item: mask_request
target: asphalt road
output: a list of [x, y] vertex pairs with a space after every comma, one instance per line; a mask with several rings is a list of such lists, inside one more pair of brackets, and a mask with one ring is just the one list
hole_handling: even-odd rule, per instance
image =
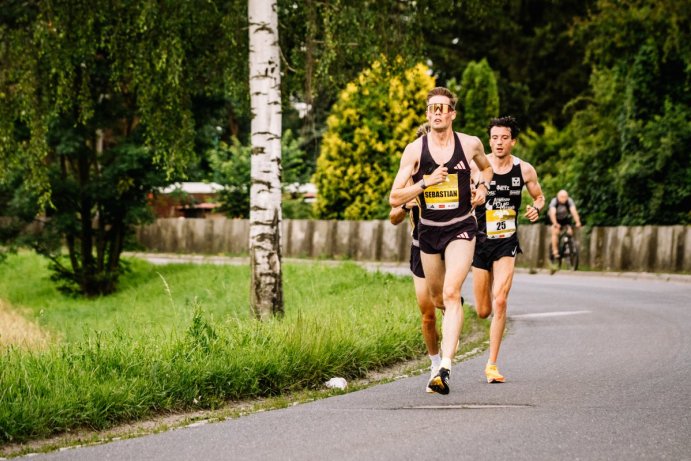
[[[627, 460], [650, 459], [691, 460], [691, 283], [559, 273], [554, 276], [518, 273], [509, 302], [510, 329], [502, 347], [499, 365], [508, 382], [490, 385], [484, 383], [483, 368], [487, 353], [453, 366], [450, 396], [425, 394], [426, 374], [286, 409], [259, 413], [228, 421], [186, 428], [149, 436], [32, 457], [43, 460], [447, 460], [451, 459], [494, 460]], [[464, 289], [464, 296], [471, 299], [470, 290]]]

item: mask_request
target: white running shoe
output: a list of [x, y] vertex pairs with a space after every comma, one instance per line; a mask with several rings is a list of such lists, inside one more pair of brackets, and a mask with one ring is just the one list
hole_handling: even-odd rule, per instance
[[[430, 366], [430, 380], [436, 376], [438, 372], [439, 368], [439, 367]], [[429, 393], [433, 393], [436, 391], [432, 390], [428, 385], [426, 388], [426, 392]]]

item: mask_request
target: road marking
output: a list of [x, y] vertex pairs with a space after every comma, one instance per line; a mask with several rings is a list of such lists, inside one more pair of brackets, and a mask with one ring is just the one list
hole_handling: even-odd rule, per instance
[[403, 410], [412, 410], [457, 409], [492, 409], [497, 408], [501, 409], [508, 408], [527, 408], [532, 407], [532, 405], [522, 404], [454, 404], [452, 405], [425, 405], [405, 407], [399, 408]]
[[524, 314], [510, 315], [509, 317], [513, 319], [518, 318], [534, 318], [551, 317], [558, 316], [577, 315], [582, 314], [591, 313], [591, 311], [585, 310], [581, 310], [579, 311], [564, 311], [550, 312], [538, 313]]

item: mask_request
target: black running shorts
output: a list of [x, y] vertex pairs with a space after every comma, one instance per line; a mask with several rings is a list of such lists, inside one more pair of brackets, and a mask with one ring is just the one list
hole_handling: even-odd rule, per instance
[[424, 278], [425, 276], [421, 260], [420, 251], [420, 247], [413, 245], [411, 245], [410, 262], [410, 268], [412, 273], [416, 276], [420, 278]]
[[469, 216], [468, 218], [451, 226], [444, 226], [438, 227], [425, 225], [421, 223], [419, 225], [419, 232], [420, 250], [425, 253], [430, 254], [443, 254], [449, 243], [455, 240], [465, 240], [472, 241], [475, 237], [478, 231], [478, 227], [477, 222], [474, 216]]
[[518, 240], [515, 235], [504, 239], [487, 239], [482, 242], [476, 243], [475, 251], [472, 266], [483, 270], [491, 271], [493, 263], [503, 257], [515, 257], [518, 253], [522, 253]]

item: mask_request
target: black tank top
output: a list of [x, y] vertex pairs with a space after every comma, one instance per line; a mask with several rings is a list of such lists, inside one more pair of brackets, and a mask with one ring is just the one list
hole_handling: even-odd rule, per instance
[[518, 224], [517, 215], [521, 206], [521, 193], [525, 183], [521, 170], [520, 159], [513, 157], [513, 165], [510, 171], [504, 174], [494, 174], [490, 184], [485, 205], [476, 209], [479, 231], [485, 234], [488, 239], [502, 239], [515, 236]]
[[[425, 225], [442, 226], [459, 222], [470, 216], [471, 211], [470, 182], [470, 167], [462, 148], [458, 135], [454, 132], [454, 150], [452, 156], [444, 166], [448, 168], [448, 174], [447, 181], [427, 188], [418, 197], [420, 209], [420, 222]], [[428, 136], [424, 135], [422, 139], [422, 148], [419, 169], [413, 176], [413, 181], [417, 182], [429, 175], [439, 166], [432, 158], [428, 145]]]

